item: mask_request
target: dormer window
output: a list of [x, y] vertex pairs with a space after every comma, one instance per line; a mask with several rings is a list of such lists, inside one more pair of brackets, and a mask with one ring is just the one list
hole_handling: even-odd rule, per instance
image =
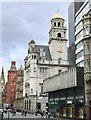
[[60, 27], [60, 22], [58, 22], [58, 27]]
[[59, 33], [58, 32], [57, 37], [61, 37], [61, 33]]

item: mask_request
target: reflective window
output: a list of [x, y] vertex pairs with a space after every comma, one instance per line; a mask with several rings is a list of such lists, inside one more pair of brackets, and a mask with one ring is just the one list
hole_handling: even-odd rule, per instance
[[83, 50], [76, 55], [76, 59], [78, 59], [83, 56]]
[[84, 61], [81, 61], [81, 62], [77, 64], [77, 66], [82, 67], [84, 66]]
[[83, 31], [80, 31], [76, 36], [76, 40], [80, 39], [79, 38], [83, 36]]
[[87, 13], [87, 12], [90, 8], [89, 9], [89, 4], [87, 4], [81, 11], [78, 15], [75, 20], [76, 22], [80, 20], [85, 13]]
[[82, 47], [83, 45], [82, 41], [80, 42], [76, 45], [76, 50]]
[[75, 31], [78, 31], [82, 26], [82, 22], [81, 22], [76, 26]]

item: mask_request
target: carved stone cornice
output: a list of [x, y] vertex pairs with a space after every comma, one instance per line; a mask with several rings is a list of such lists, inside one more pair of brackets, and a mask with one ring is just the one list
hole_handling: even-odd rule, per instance
[[91, 80], [91, 71], [87, 72], [85, 72], [84, 75], [84, 79], [87, 81]]

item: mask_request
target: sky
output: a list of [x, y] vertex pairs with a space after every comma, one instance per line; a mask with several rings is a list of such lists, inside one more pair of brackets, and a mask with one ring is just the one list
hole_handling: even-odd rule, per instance
[[28, 48], [28, 44], [32, 39], [39, 45], [48, 45], [49, 37], [49, 33], [48, 33], [51, 27], [51, 22], [50, 22], [52, 17], [57, 11], [58, 10], [60, 14], [64, 17], [65, 21], [65, 25], [68, 29], [68, 7], [70, 3], [71, 2], [67, 2], [64, 0], [66, 2], [28, 2], [30, 1], [24, 2], [23, 1], [17, 2], [18, 1], [10, 2], [11, 1], [7, 2], [5, 1], [0, 4], [0, 27], [1, 25], [0, 30], [0, 72], [2, 68], [3, 65], [5, 73], [5, 78], [7, 82], [7, 71], [10, 69], [11, 61], [16, 61], [16, 65], [17, 69], [21, 66], [19, 65], [24, 65], [24, 58], [26, 57]]

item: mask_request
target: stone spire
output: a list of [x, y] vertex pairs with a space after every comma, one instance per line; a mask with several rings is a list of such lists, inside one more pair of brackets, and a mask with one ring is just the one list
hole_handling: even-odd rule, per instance
[[1, 81], [2, 85], [5, 85], [5, 81], [4, 72], [4, 68], [2, 66], [1, 77]]

